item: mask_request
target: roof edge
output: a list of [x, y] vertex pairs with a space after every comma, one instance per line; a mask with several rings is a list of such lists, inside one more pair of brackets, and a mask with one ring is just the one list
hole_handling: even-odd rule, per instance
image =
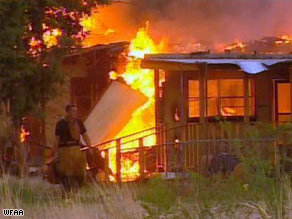
[[162, 53], [160, 54], [146, 54], [144, 59], [149, 59], [153, 58], [158, 59], [291, 59], [292, 61], [292, 54], [243, 54], [223, 53]]

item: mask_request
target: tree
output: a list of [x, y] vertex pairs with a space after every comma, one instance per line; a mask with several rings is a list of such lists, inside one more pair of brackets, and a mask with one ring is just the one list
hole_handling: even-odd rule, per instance
[[19, 130], [21, 119], [29, 113], [39, 111], [40, 105], [44, 106], [55, 93], [54, 85], [63, 80], [63, 75], [58, 69], [63, 57], [71, 50], [80, 48], [80, 44], [82, 40], [86, 35], [80, 23], [81, 19], [85, 16], [89, 16], [93, 8], [101, 4], [107, 4], [109, 0], [0, 0], [0, 103], [11, 102], [11, 116], [15, 130]]
[[[92, 9], [98, 5], [107, 3], [107, 0], [8, 0], [0, 0], [0, 83], [1, 90], [0, 99], [5, 100], [10, 99], [14, 102], [12, 111], [13, 119], [16, 122], [34, 108], [41, 100], [46, 102], [54, 92], [53, 87], [54, 83], [62, 80], [62, 76], [58, 70], [58, 65], [68, 50], [79, 46], [82, 39], [87, 34], [83, 32], [80, 22], [83, 16], [90, 15]], [[54, 45], [48, 40], [55, 40]], [[57, 32], [54, 36], [54, 31]]]

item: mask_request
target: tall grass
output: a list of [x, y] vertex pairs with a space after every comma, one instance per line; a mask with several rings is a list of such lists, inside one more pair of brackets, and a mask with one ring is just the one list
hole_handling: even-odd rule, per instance
[[[240, 171], [226, 178], [220, 175], [209, 177], [205, 177], [195, 173], [189, 173], [187, 178], [178, 178], [174, 180], [167, 180], [158, 176], [144, 182], [123, 184], [92, 184], [84, 186], [80, 191], [69, 199], [64, 198], [61, 187], [57, 185], [51, 185], [38, 178], [26, 178], [22, 179], [5, 176], [0, 179], [0, 208], [19, 208], [24, 209], [26, 218], [46, 218], [50, 219], [65, 218], [95, 218], [118, 219], [128, 218], [132, 219], [149, 218], [203, 218], [274, 218], [279, 219], [292, 218], [292, 193], [290, 180], [291, 176], [284, 174], [280, 169], [279, 163], [273, 164], [271, 159], [260, 159], [258, 148], [267, 146], [261, 145], [254, 141], [249, 148], [238, 141], [233, 143], [235, 153], [239, 157], [241, 162]], [[274, 137], [284, 136], [286, 140], [285, 144], [292, 145], [292, 126], [284, 126], [275, 130], [269, 127], [265, 128], [267, 133], [273, 132]], [[259, 133], [250, 129], [251, 139], [259, 138]], [[287, 164], [292, 160], [286, 159]]]
[[49, 184], [39, 179], [18, 179], [5, 176], [0, 181], [0, 208], [20, 208], [25, 210], [25, 218], [46, 218], [50, 219], [65, 218], [131, 218], [234, 218], [292, 218], [292, 194], [290, 180], [286, 177], [279, 179], [267, 178], [263, 176], [256, 176], [252, 177], [247, 181], [243, 181], [233, 177], [225, 178], [218, 177], [210, 178], [206, 178], [196, 174], [192, 174], [188, 179], [179, 179], [172, 181], [167, 181], [161, 177], [157, 177], [144, 183], [137, 183], [118, 185], [95, 185], [91, 184], [84, 187], [76, 194], [69, 199], [65, 199], [59, 186]]
[[107, 186], [101, 185], [94, 185], [86, 186], [77, 193], [73, 195], [72, 194], [70, 199], [65, 198], [60, 187], [55, 185], [48, 184], [39, 179], [16, 179], [7, 176], [0, 180], [0, 208], [11, 208], [24, 209], [26, 218], [46, 218], [50, 219], [63, 218], [71, 218], [75, 219], [88, 218], [135, 218], [133, 219], [143, 218], [147, 212], [142, 208], [133, 191], [126, 186], [120, 187], [116, 185]]

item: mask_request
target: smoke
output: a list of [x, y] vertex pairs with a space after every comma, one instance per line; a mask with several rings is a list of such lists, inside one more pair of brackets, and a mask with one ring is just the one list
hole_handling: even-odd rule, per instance
[[236, 40], [246, 41], [259, 39], [265, 36], [278, 36], [284, 34], [292, 34], [292, 17], [291, 13], [292, 7], [292, 0], [121, 0], [129, 2], [125, 4], [119, 3], [114, 3], [106, 9], [107, 13], [104, 16], [101, 8], [99, 18], [104, 21], [111, 20], [111, 24], [105, 24], [113, 27], [117, 30], [116, 35], [116, 39], [121, 38], [128, 40], [133, 37], [138, 28], [145, 25], [146, 20], [150, 22], [151, 35], [156, 39], [167, 38], [169, 42], [174, 43], [194, 42], [213, 43], [223, 43], [232, 42]]
[[292, 34], [292, 15], [291, 17], [292, 4], [292, 0], [133, 0], [132, 17], [138, 23], [142, 23], [146, 20], [150, 21], [152, 32], [158, 37], [167, 36], [172, 41], [179, 40], [196, 40], [206, 42], [222, 42], [238, 40], [254, 40], [266, 36], [273, 36], [283, 34]]

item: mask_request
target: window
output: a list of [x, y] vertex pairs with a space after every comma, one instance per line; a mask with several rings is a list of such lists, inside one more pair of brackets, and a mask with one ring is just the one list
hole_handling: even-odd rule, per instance
[[[215, 80], [208, 80], [207, 87], [207, 111], [208, 117], [223, 116], [227, 117], [244, 116], [244, 111], [245, 107], [244, 102], [244, 79], [217, 79]], [[189, 117], [192, 118], [199, 117], [199, 80], [189, 80]], [[248, 84], [249, 90], [249, 104], [250, 108], [249, 113], [251, 115], [255, 115], [254, 81], [250, 79]]]
[[228, 116], [244, 116], [244, 91], [243, 80], [239, 79], [228, 79], [226, 80], [219, 80], [220, 96], [218, 96], [218, 99], [220, 107], [220, 111], [217, 115]]
[[207, 84], [208, 88], [208, 99], [207, 104], [208, 108], [207, 113], [208, 111], [208, 116], [217, 116], [218, 114], [218, 98], [219, 94], [218, 85], [218, 80], [209, 80]]
[[189, 80], [188, 84], [189, 92], [189, 117], [191, 118], [195, 117], [199, 117], [199, 81], [197, 80]]
[[283, 122], [290, 121], [291, 115], [290, 95], [290, 83], [281, 82], [277, 82], [277, 106], [276, 111], [277, 121]]

